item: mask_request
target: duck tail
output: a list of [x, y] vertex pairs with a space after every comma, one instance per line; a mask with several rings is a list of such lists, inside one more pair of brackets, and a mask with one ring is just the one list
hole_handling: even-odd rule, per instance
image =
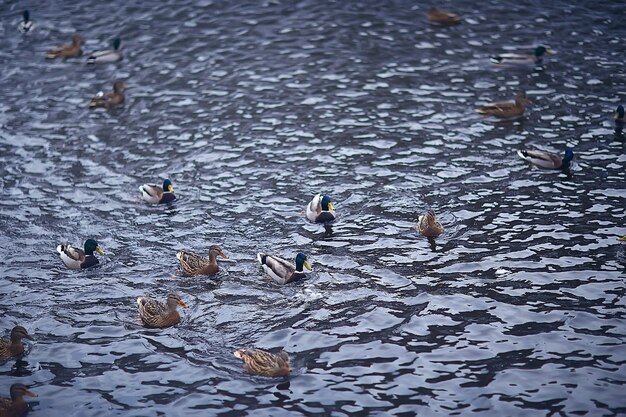
[[62, 245], [58, 245], [56, 249], [59, 254], [63, 253], [65, 248], [65, 246], [61, 244]]
[[495, 64], [501, 64], [503, 60], [503, 58], [499, 56], [494, 56], [490, 58], [490, 61]]
[[522, 159], [524, 159], [528, 158], [528, 155], [526, 150], [518, 150], [517, 153]]
[[265, 265], [266, 261], [267, 255], [262, 253], [258, 253], [257, 256], [257, 258], [259, 262], [261, 265]]
[[88, 58], [86, 64], [95, 64], [96, 62], [96, 57], [92, 56], [91, 56], [89, 57]]

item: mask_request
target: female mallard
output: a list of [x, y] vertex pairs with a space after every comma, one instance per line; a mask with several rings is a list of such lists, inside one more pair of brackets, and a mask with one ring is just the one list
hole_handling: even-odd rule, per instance
[[461, 17], [454, 13], [447, 11], [438, 9], [434, 7], [428, 8], [427, 15], [428, 21], [432, 24], [447, 26], [455, 25], [461, 23]]
[[34, 23], [30, 20], [30, 15], [28, 10], [23, 11], [23, 19], [18, 25], [18, 30], [22, 33], [27, 33], [31, 32], [34, 27]]
[[333, 222], [336, 218], [336, 214], [330, 197], [326, 195], [316, 194], [306, 208], [306, 215], [308, 220], [315, 223], [320, 223], [327, 224]]
[[423, 215], [420, 215], [418, 219], [418, 223], [416, 227], [420, 234], [427, 237], [437, 237], [444, 232], [444, 228], [436, 218], [434, 210], [430, 209]]
[[64, 59], [75, 57], [82, 55], [81, 45], [84, 40], [80, 35], [74, 34], [72, 37], [72, 45], [62, 45], [56, 48], [51, 50], [46, 53], [46, 58], [49, 59], [63, 58]]
[[165, 179], [162, 188], [155, 184], [145, 184], [139, 187], [142, 194], [142, 198], [147, 202], [153, 204], [158, 204], [169, 203], [177, 199], [173, 192], [174, 190], [172, 183], [169, 179]]
[[535, 47], [534, 54], [525, 54], [505, 53], [501, 54], [491, 57], [491, 62], [497, 65], [541, 65], [543, 61], [543, 57], [546, 53], [550, 55], [553, 51], [549, 48], [542, 46]]
[[282, 350], [277, 354], [254, 348], [248, 348], [244, 349], [240, 349], [234, 352], [234, 356], [240, 359], [244, 362], [244, 367], [250, 374], [269, 377], [275, 377], [288, 376], [291, 370], [289, 363], [289, 356], [286, 352]]
[[619, 105], [616, 110], [614, 114], [615, 123], [617, 127], [623, 127], [626, 122], [626, 118], [625, 111], [624, 107], [621, 105]]
[[116, 80], [113, 85], [113, 91], [105, 93], [99, 92], [88, 104], [88, 108], [99, 108], [99, 107], [108, 109], [123, 103], [125, 98], [124, 93], [126, 86], [124, 82], [120, 80]]
[[10, 399], [0, 397], [0, 417], [21, 417], [26, 415], [29, 409], [28, 403], [24, 400], [23, 396], [34, 397], [38, 395], [31, 391], [22, 383], [12, 384], [10, 388]]
[[547, 152], [535, 150], [519, 150], [518, 155], [523, 159], [540, 168], [552, 170], [561, 170], [565, 171], [569, 170], [571, 161], [573, 160], [574, 154], [571, 149], [566, 149], [563, 156]]
[[180, 322], [180, 316], [177, 310], [178, 305], [184, 308], [188, 308], [187, 304], [183, 302], [179, 295], [174, 293], [168, 294], [165, 304], [148, 296], [138, 297], [137, 300], [139, 314], [142, 321], [147, 327], [158, 328], [164, 328], [172, 326]]
[[57, 246], [57, 251], [60, 255], [61, 259], [68, 268], [77, 270], [91, 267], [97, 265], [99, 262], [95, 256], [94, 251], [100, 254], [105, 254], [98, 246], [98, 243], [93, 239], [87, 239], [84, 244], [84, 250], [68, 245], [61, 245]]
[[305, 277], [303, 267], [306, 267], [308, 270], [312, 270], [306, 256], [302, 253], [298, 253], [295, 259], [295, 266], [284, 259], [274, 256], [262, 253], [258, 253], [257, 258], [263, 269], [274, 281], [281, 285], [289, 283]]
[[121, 47], [121, 42], [120, 38], [115, 38], [113, 42], [113, 49], [93, 52], [87, 59], [87, 64], [106, 63], [111, 63], [119, 61], [123, 58], [120, 47]]
[[481, 114], [495, 116], [501, 118], [509, 118], [521, 116], [524, 113], [526, 104], [531, 103], [525, 92], [519, 92], [515, 98], [515, 102], [498, 102], [489, 104], [479, 107], [476, 111]]
[[209, 249], [207, 257], [183, 251], [178, 252], [176, 256], [180, 263], [180, 267], [184, 274], [193, 276], [198, 275], [213, 275], [219, 273], [219, 268], [217, 258], [219, 256], [224, 259], [228, 259], [228, 256], [225, 255], [220, 247], [216, 245], [212, 245]]
[[12, 357], [21, 355], [24, 351], [24, 346], [21, 339], [27, 338], [25, 339], [33, 340], [32, 336], [29, 335], [24, 327], [20, 326], [15, 326], [11, 331], [9, 338], [0, 338], [0, 359], [6, 359]]

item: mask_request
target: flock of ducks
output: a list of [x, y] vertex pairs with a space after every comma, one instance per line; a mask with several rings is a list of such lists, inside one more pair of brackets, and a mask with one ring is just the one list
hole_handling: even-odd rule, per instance
[[[177, 324], [181, 319], [177, 307], [189, 308], [178, 294], [170, 293], [164, 303], [149, 296], [137, 297], [139, 317], [145, 326], [151, 328], [166, 328]], [[234, 351], [234, 356], [243, 361], [244, 369], [254, 375], [274, 377], [286, 376], [290, 374], [289, 355], [285, 352], [272, 353], [256, 348], [247, 348]], [[262, 270], [278, 284], [282, 285], [292, 283], [305, 277], [304, 269], [313, 270], [305, 254], [297, 253], [294, 264], [277, 256], [265, 253], [258, 253], [257, 258]], [[229, 259], [219, 246], [213, 244], [208, 251], [208, 257], [181, 250], [176, 255], [182, 274], [190, 276], [209, 276], [219, 273], [218, 258]], [[64, 244], [58, 245], [57, 250], [62, 261], [69, 269], [80, 270], [96, 266], [99, 262], [94, 253], [104, 254], [96, 240], [90, 238], [84, 242], [83, 249]], [[517, 155], [539, 168], [567, 171], [574, 156], [572, 149], [566, 149], [563, 156], [538, 150], [520, 150]], [[480, 114], [502, 118], [514, 118], [524, 115], [525, 107], [531, 102], [523, 91], [516, 95], [514, 102], [498, 102], [484, 105], [476, 109]], [[330, 196], [317, 193], [306, 207], [306, 218], [311, 222], [327, 226], [336, 221], [337, 215]], [[0, 398], [0, 417], [14, 417], [24, 415], [28, 410], [28, 405], [24, 400], [24, 396], [37, 396], [24, 385], [17, 383], [10, 387], [10, 399]], [[139, 187], [142, 199], [149, 204], [169, 204], [176, 200], [171, 179], [165, 179], [161, 185], [145, 184]], [[11, 331], [9, 337], [0, 339], [0, 361], [24, 354], [23, 339], [33, 340], [24, 327], [17, 325]], [[549, 47], [538, 46], [532, 54], [501, 54], [490, 58], [495, 65], [542, 65], [544, 55], [552, 52]], [[124, 102], [125, 83], [117, 79], [113, 85], [113, 91], [96, 95], [87, 105], [91, 108], [112, 108]], [[430, 209], [419, 217], [416, 230], [431, 241], [445, 231], [437, 219], [434, 210]], [[76, 33], [72, 38], [72, 43], [49, 50], [46, 54], [47, 59], [65, 59], [83, 56], [82, 45], [84, 39]], [[111, 63], [123, 60], [120, 38], [113, 40], [113, 49], [95, 52], [88, 56], [86, 64]], [[447, 26], [460, 24], [462, 20], [460, 16], [452, 12], [431, 8], [427, 12], [427, 18], [431, 24]], [[28, 11], [23, 11], [23, 19], [18, 26], [19, 32], [28, 33], [35, 27]], [[620, 132], [626, 122], [624, 107], [619, 105], [614, 116], [616, 127]]]

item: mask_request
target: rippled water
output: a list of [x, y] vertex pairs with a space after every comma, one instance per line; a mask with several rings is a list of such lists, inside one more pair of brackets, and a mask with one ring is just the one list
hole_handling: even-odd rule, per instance
[[[466, 17], [462, 25], [451, 28], [430, 27], [423, 18], [427, 5], [410, 2], [287, 2], [125, 2], [34, 3], [29, 7], [37, 30], [25, 38], [15, 31], [23, 5], [8, 4], [1, 10], [0, 141], [1, 187], [0, 330], [21, 323], [36, 337], [23, 359], [0, 364], [0, 396], [16, 381], [27, 383], [40, 396], [32, 401], [31, 416], [196, 415], [397, 415], [606, 416], [626, 413], [625, 288], [625, 246], [614, 239], [625, 232], [624, 137], [614, 133], [611, 112], [626, 100], [624, 52], [626, 10], [620, 2], [481, 2], [479, 11], [470, 0], [443, 4]], [[87, 51], [104, 48], [116, 34], [124, 40], [124, 62], [88, 68], [82, 59], [46, 63], [44, 51], [68, 40], [73, 32], [84, 34]], [[160, 298], [173, 289], [190, 305], [180, 325], [163, 331], [143, 329], [137, 316], [135, 298], [148, 292]], [[250, 377], [231, 353], [244, 345], [287, 350], [292, 358], [293, 375], [286, 380]], [[298, 250], [308, 254], [315, 270], [305, 281], [279, 288], [262, 275], [254, 258], [260, 249], [292, 258]], [[179, 277], [174, 253], [179, 249], [203, 251], [218, 243], [232, 259], [215, 279]], [[81, 272], [65, 270], [54, 249], [62, 241], [80, 245], [88, 237], [95, 237], [106, 252], [99, 269]], [[513, 152], [525, 146], [561, 152], [568, 145], [577, 153], [572, 177], [532, 169]], [[494, 70], [487, 57], [502, 50], [528, 50], [545, 43], [555, 50], [543, 69]], [[485, 120], [472, 110], [481, 103], [511, 99], [523, 88], [534, 103], [523, 118], [512, 121]], [[330, 193], [341, 216], [330, 234], [306, 221], [301, 211], [316, 192]], [[170, 207], [147, 206], [138, 199], [138, 185], [171, 176], [180, 199]], [[88, 111], [86, 103], [98, 90], [108, 90], [116, 77], [128, 84], [126, 105], [114, 111]], [[434, 250], [413, 228], [419, 214], [430, 206], [438, 212], [446, 230]]]

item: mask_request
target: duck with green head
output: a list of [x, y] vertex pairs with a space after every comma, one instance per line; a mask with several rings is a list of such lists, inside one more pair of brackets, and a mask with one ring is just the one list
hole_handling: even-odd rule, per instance
[[29, 412], [29, 406], [23, 397], [37, 397], [37, 394], [31, 391], [22, 383], [17, 383], [10, 386], [10, 399], [6, 398], [0, 397], [0, 417], [23, 417]]
[[491, 57], [491, 62], [499, 66], [510, 65], [524, 65], [535, 66], [543, 64], [543, 58], [545, 54], [550, 54], [553, 52], [550, 48], [543, 46], [539, 46], [534, 49], [533, 54], [527, 54], [505, 53]]
[[111, 63], [119, 61], [123, 59], [121, 48], [121, 38], [115, 38], [113, 42], [113, 50], [106, 50], [98, 51], [91, 53], [87, 59], [87, 64]]
[[142, 194], [143, 200], [149, 203], [154, 204], [160, 204], [169, 203], [175, 200], [174, 189], [172, 183], [170, 179], [165, 179], [161, 187], [155, 184], [144, 184], [138, 188]]
[[263, 270], [277, 283], [281, 285], [296, 281], [306, 276], [302, 267], [306, 267], [309, 271], [313, 269], [307, 260], [307, 256], [302, 253], [298, 253], [295, 259], [295, 265], [279, 257], [263, 253], [258, 253], [257, 258]]
[[623, 127], [626, 122], [626, 115], [624, 107], [622, 105], [618, 105], [614, 114], [614, 118], [616, 126], [617, 127]]
[[520, 150], [517, 152], [520, 157], [533, 165], [543, 169], [569, 171], [574, 155], [573, 151], [570, 149], [566, 149], [563, 156], [548, 152], [536, 150]]
[[326, 195], [316, 194], [306, 208], [306, 216], [308, 220], [314, 223], [329, 224], [336, 220], [336, 213], [330, 197]]
[[18, 30], [22, 33], [26, 34], [32, 32], [33, 28], [34, 28], [34, 24], [32, 20], [30, 20], [30, 14], [28, 10], [25, 10], [22, 15], [23, 16], [23, 20], [19, 23], [18, 28]]
[[70, 245], [58, 245], [57, 250], [62, 260], [67, 267], [71, 269], [78, 270], [92, 267], [98, 264], [99, 262], [94, 253], [104, 254], [104, 252], [100, 249], [96, 240], [92, 239], [87, 239], [84, 244], [84, 250]]

